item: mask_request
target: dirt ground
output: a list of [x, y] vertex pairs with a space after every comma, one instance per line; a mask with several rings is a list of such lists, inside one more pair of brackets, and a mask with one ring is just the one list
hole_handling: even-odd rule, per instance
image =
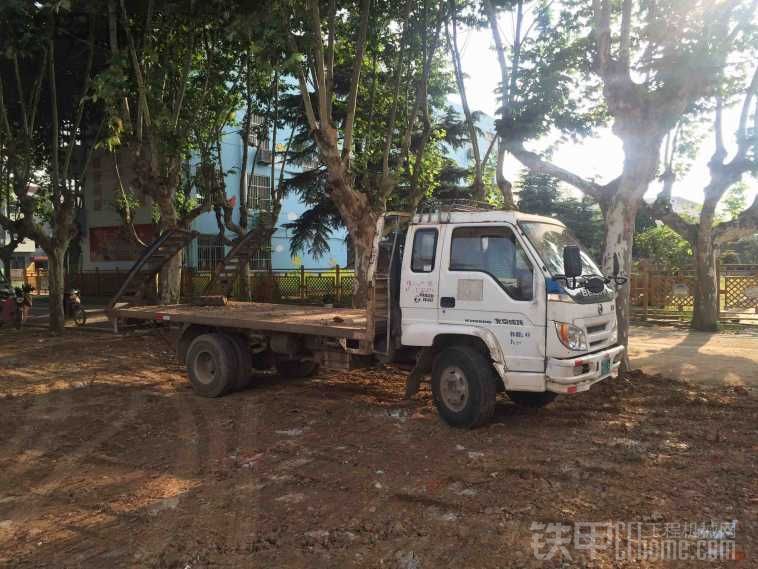
[[[21, 333], [0, 331], [0, 566], [74, 568], [135, 567], [191, 569], [210, 567], [383, 567], [407, 569], [565, 567], [755, 567], [758, 556], [757, 405], [754, 387], [728, 385], [706, 388], [658, 376], [635, 375], [599, 384], [591, 392], [563, 398], [544, 410], [521, 409], [502, 398], [492, 425], [472, 431], [450, 429], [437, 418], [427, 385], [410, 403], [402, 399], [404, 376], [394, 369], [322, 374], [308, 381], [261, 375], [251, 389], [211, 401], [194, 396], [174, 358], [171, 340], [158, 335], [117, 336], [75, 330], [58, 339], [36, 329]], [[545, 524], [565, 524], [569, 533], [585, 522], [635, 522], [667, 530], [677, 524], [736, 521], [736, 561], [625, 561], [608, 545], [597, 548], [595, 558], [570, 544], [546, 561], [535, 558], [532, 546]]]
[[710, 333], [666, 326], [633, 326], [630, 335], [630, 355], [634, 366], [652, 374], [659, 374], [679, 378], [692, 383], [709, 386], [732, 385], [744, 385], [758, 388], [758, 332], [753, 327], [746, 329], [741, 333]]

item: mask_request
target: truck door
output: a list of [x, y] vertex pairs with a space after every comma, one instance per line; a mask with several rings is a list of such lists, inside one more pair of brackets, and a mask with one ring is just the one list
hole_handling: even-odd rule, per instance
[[505, 355], [507, 370], [514, 372], [544, 372], [544, 333], [545, 305], [537, 300], [544, 297], [542, 280], [536, 277], [536, 271], [533, 263], [512, 226], [505, 224], [474, 224], [463, 226], [449, 227], [443, 248], [439, 287], [439, 324], [464, 324], [490, 329], [497, 337]]
[[426, 226], [421, 225], [409, 227], [408, 236], [404, 250], [400, 292], [400, 304], [402, 311], [403, 326], [422, 323], [432, 323], [436, 324], [438, 308], [438, 285], [440, 266], [441, 226]]

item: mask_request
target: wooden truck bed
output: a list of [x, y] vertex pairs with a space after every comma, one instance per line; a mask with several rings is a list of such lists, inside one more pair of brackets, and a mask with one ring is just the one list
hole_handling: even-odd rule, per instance
[[187, 304], [156, 306], [138, 306], [112, 309], [112, 316], [122, 319], [130, 319], [199, 324], [221, 327], [248, 329], [258, 331], [273, 331], [363, 340], [369, 340], [368, 326], [365, 309], [340, 308], [262, 303], [229, 302], [223, 306], [198, 306]]

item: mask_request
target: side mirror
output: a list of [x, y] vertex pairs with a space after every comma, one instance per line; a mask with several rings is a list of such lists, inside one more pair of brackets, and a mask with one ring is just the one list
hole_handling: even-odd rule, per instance
[[564, 275], [568, 278], [574, 278], [582, 275], [582, 263], [579, 246], [574, 245], [566, 245], [563, 250], [563, 255]]
[[618, 254], [614, 252], [613, 257], [613, 276], [616, 277], [619, 275], [620, 271], [620, 266]]

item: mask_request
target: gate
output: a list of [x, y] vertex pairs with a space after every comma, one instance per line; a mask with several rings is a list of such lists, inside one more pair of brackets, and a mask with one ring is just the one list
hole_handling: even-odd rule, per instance
[[[694, 306], [694, 298], [696, 282], [694, 269], [689, 267], [679, 270], [673, 270], [641, 263], [629, 282], [633, 316], [640, 319], [685, 320], [691, 319]], [[717, 263], [717, 277], [719, 285], [719, 317], [722, 322], [734, 322], [758, 324], [758, 265], [734, 264], [725, 264]]]

